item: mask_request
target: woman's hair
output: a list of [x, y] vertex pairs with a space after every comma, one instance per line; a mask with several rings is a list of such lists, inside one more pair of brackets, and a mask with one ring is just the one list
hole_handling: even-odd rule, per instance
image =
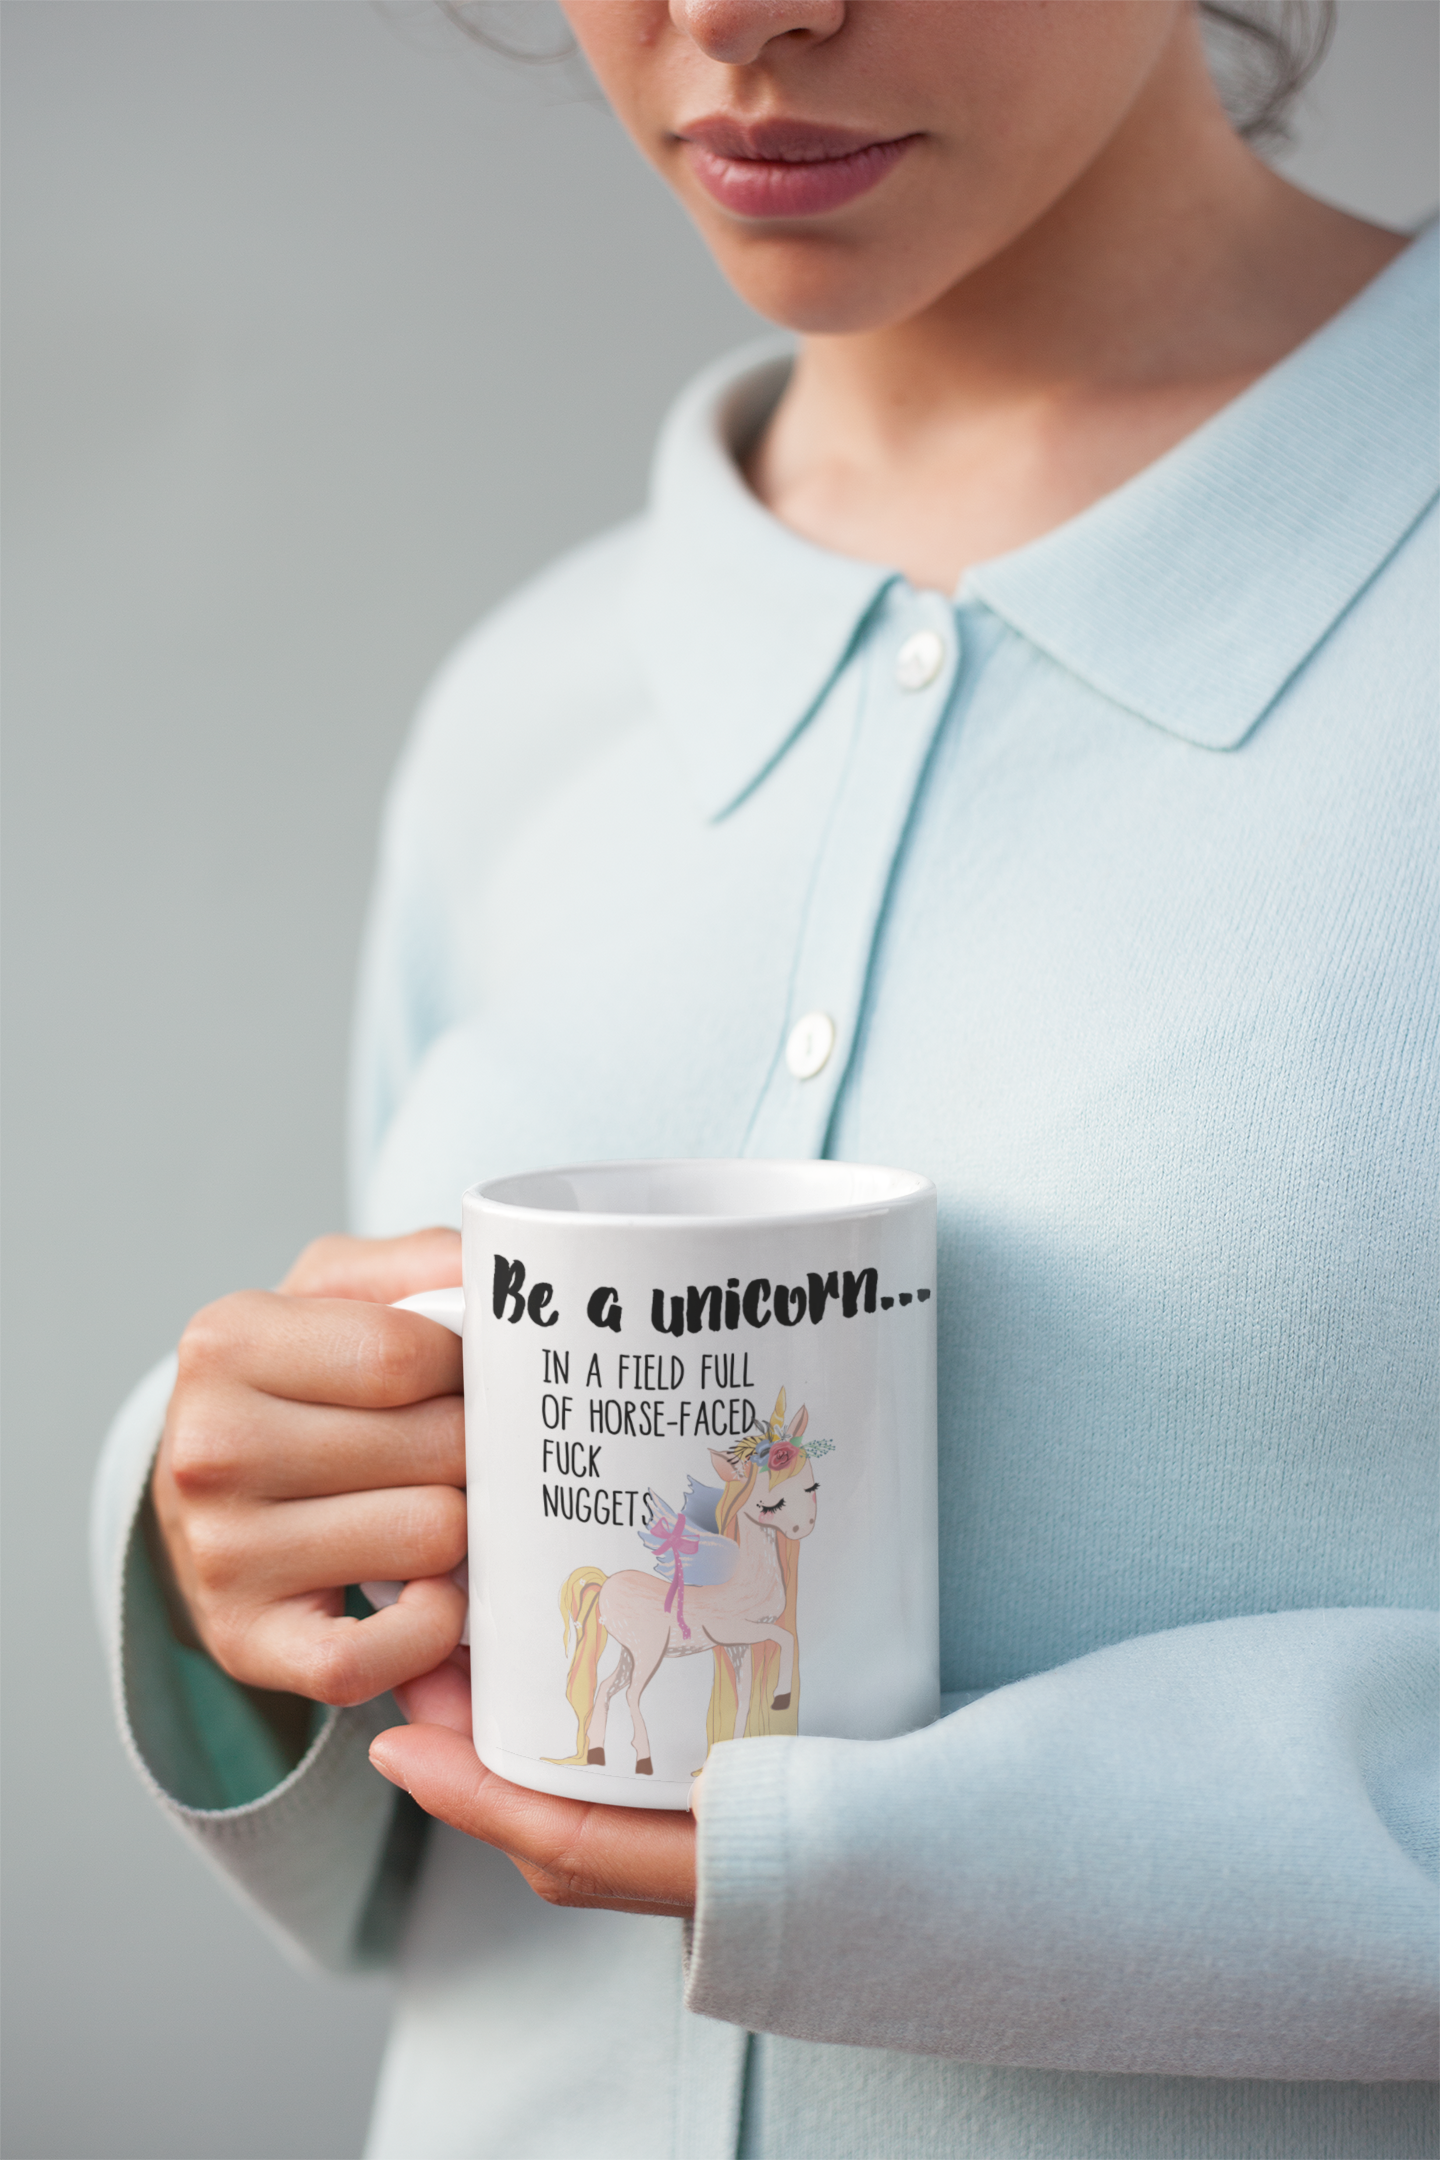
[[[579, 50], [555, 7], [538, 8], [532, 0], [440, 0], [439, 9], [455, 27], [472, 40], [507, 59], [525, 64], [544, 64], [573, 58]], [[519, 32], [532, 30], [537, 21], [542, 25], [537, 39]]]
[[1335, 29], [1336, 0], [1199, 0], [1208, 58], [1222, 99], [1234, 126], [1244, 139], [1258, 147], [1288, 140], [1291, 108], [1322, 62]]
[[[1257, 148], [1286, 141], [1290, 109], [1323, 60], [1334, 31], [1336, 0], [1199, 0], [1208, 58], [1222, 99], [1237, 131]], [[537, 8], [531, 0], [437, 0], [441, 10], [466, 36], [511, 60], [533, 65], [573, 58], [577, 48], [552, 8]]]

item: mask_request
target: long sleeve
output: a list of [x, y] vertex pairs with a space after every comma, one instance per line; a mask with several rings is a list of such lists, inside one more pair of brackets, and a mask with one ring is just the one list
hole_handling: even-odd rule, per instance
[[298, 1962], [339, 1970], [374, 1963], [384, 1956], [421, 1848], [419, 1814], [368, 1763], [368, 1744], [397, 1714], [388, 1696], [353, 1710], [316, 1711], [309, 1745], [298, 1763], [290, 1764], [247, 1694], [203, 1654], [176, 1643], [139, 1529], [141, 1506], [174, 1379], [174, 1358], [154, 1368], [123, 1406], [107, 1439], [94, 1491], [91, 1531], [93, 1582], [122, 1739], [140, 1779], [162, 1810]]
[[1436, 2071], [1436, 1618], [1399, 1610], [1324, 1610], [1222, 1621], [1129, 1640], [985, 1696], [918, 1733], [882, 1745], [803, 1739], [750, 1740], [711, 1752], [700, 1832], [700, 1901], [688, 1959], [687, 2007], [758, 2031], [1034, 2068], [1278, 2079], [1431, 2079]]
[[[369, 1765], [368, 1745], [400, 1715], [390, 1696], [347, 1710], [314, 1708], [308, 1745], [298, 1761], [288, 1756], [249, 1695], [201, 1650], [177, 1642], [142, 1534], [146, 1489], [176, 1373], [173, 1355], [151, 1371], [121, 1408], [107, 1437], [93, 1488], [91, 1538], [93, 1588], [123, 1744], [147, 1792], [294, 1959], [335, 1971], [382, 1963], [393, 1947], [423, 1852], [427, 1819]], [[364, 1103], [359, 1159], [362, 1178], [395, 1099], [425, 1047], [428, 1016], [440, 998], [441, 944], [424, 857], [403, 831], [387, 848], [381, 887], [372, 916], [356, 1043], [357, 1099]]]
[[[382, 1962], [393, 1945], [423, 1851], [427, 1819], [369, 1765], [369, 1742], [400, 1715], [390, 1696], [350, 1709], [313, 1711], [309, 1741], [298, 1761], [284, 1749], [249, 1695], [199, 1648], [186, 1647], [174, 1634], [142, 1531], [147, 1485], [176, 1373], [173, 1355], [150, 1372], [120, 1410], [107, 1437], [93, 1490], [91, 1536], [93, 1591], [110, 1670], [115, 1711], [127, 1753], [150, 1796], [295, 1959], [339, 1971]], [[356, 1034], [357, 1184], [362, 1182], [395, 1101], [421, 1055], [443, 996], [444, 911], [404, 814], [404, 768], [389, 813], [380, 887], [372, 912]]]
[[[153, 1369], [120, 1411], [107, 1438], [94, 1490], [91, 1545], [94, 1587], [124, 1745], [150, 1795], [296, 1957], [334, 1969], [374, 1962], [389, 1950], [420, 1860], [426, 1819], [369, 1766], [369, 1741], [399, 1715], [390, 1697], [348, 1711], [316, 1711], [308, 1747], [298, 1762], [287, 1759], [253, 1701], [202, 1652], [176, 1642], [140, 1531], [146, 1487], [174, 1379], [174, 1358]], [[492, 625], [462, 643], [423, 702], [390, 793], [359, 986], [352, 1072], [352, 1168], [356, 1227], [406, 1229], [454, 1217], [466, 1178], [443, 1161], [385, 1214], [370, 1192], [392, 1118], [446, 1024], [476, 998], [461, 958], [475, 890], [516, 812], [555, 772], [624, 724], [629, 670], [622, 656], [599, 668], [583, 648], [526, 729], [509, 728], [513, 678], [491, 660]], [[606, 595], [622, 577], [634, 542], [625, 530], [591, 545], [551, 575]], [[496, 618], [522, 655], [549, 636], [554, 607], [548, 580]], [[442, 1149], [456, 1119], [420, 1106], [420, 1124]]]

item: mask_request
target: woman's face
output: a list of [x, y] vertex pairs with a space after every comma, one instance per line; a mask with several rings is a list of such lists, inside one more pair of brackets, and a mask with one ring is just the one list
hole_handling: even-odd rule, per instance
[[873, 328], [914, 316], [1049, 212], [1106, 149], [1185, 45], [1184, 61], [1198, 63], [1198, 39], [1186, 0], [615, 0], [562, 0], [574, 32], [621, 121], [688, 208], [728, 278], [758, 311], [797, 330], [838, 333]]

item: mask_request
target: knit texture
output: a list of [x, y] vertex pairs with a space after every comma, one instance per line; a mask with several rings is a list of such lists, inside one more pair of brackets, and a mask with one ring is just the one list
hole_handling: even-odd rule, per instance
[[[557, 564], [464, 643], [428, 698], [390, 799], [365, 964], [354, 1074], [355, 1222], [377, 1234], [450, 1219], [475, 1180], [570, 1159], [797, 1150], [923, 1169], [939, 1190], [941, 1685], [963, 1704], [923, 1734], [866, 1747], [808, 1735], [718, 1749], [706, 1779], [699, 1911], [685, 1957], [668, 1923], [542, 1908], [488, 1851], [439, 1838], [416, 1885], [373, 2150], [390, 2155], [960, 2155], [1013, 2160], [1396, 2160], [1434, 2148], [1434, 1647], [1437, 1388], [1435, 235], [1431, 232], [1285, 364], [1104, 503], [941, 596], [807, 545], [746, 493], [733, 451], [784, 381], [774, 351], [712, 372], [666, 426], [648, 516]], [[328, 1963], [353, 1957], [393, 1845], [358, 1712], [329, 1722], [298, 1769], [247, 1806], [207, 1811], [180, 1800], [181, 1778], [235, 1776], [222, 1736], [143, 1632], [138, 1596], [120, 1698], [152, 1790], [270, 1919]], [[108, 1627], [121, 1644], [125, 1534], [158, 1426], [154, 1402], [116, 1428], [98, 1506]], [[836, 1053], [803, 1082], [779, 1054], [792, 1024], [819, 1009], [835, 1023]], [[945, 655], [930, 684], [908, 688], [897, 654], [922, 629]]]

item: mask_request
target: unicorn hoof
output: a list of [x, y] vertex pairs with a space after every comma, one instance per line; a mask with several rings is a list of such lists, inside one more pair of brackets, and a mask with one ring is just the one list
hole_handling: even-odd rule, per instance
[[636, 1775], [653, 1776], [653, 1762], [649, 1756], [637, 1759], [635, 1767]]
[[587, 1766], [605, 1766], [605, 1752], [603, 1747], [589, 1749], [586, 1758]]
[[772, 1709], [776, 1711], [786, 1710], [789, 1706], [791, 1698], [788, 1691], [782, 1694], [777, 1694], [772, 1701]]

